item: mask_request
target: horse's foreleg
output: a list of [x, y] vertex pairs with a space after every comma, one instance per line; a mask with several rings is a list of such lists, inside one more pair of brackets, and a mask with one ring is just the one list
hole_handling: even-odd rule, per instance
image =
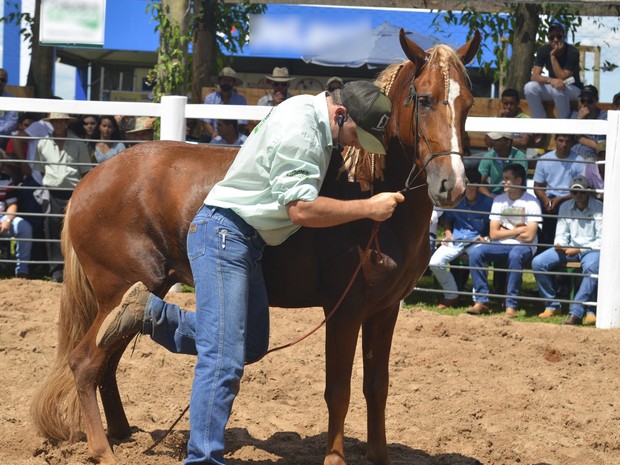
[[344, 454], [344, 424], [350, 400], [350, 385], [352, 366], [360, 324], [344, 318], [333, 318], [327, 323], [326, 338], [326, 381], [325, 398], [329, 413], [326, 453], [324, 465], [345, 465]]
[[116, 375], [118, 364], [127, 345], [130, 341], [126, 342], [109, 358], [103, 373], [99, 380], [99, 390], [104, 411], [106, 418], [107, 427], [109, 436], [119, 440], [127, 437], [132, 433], [123, 407], [118, 388]]
[[106, 354], [95, 346], [96, 329], [100, 325], [95, 325], [89, 329], [81, 342], [72, 352], [70, 358], [70, 366], [73, 372], [80, 404], [88, 446], [90, 456], [101, 465], [113, 465], [117, 463], [104, 430], [96, 395], [96, 384], [106, 362]]
[[390, 461], [387, 450], [385, 427], [385, 410], [388, 392], [389, 378], [389, 356], [394, 328], [398, 313], [398, 305], [395, 308], [378, 313], [363, 324], [362, 333], [362, 339], [364, 370], [363, 388], [367, 406], [367, 459], [375, 465], [390, 465]]

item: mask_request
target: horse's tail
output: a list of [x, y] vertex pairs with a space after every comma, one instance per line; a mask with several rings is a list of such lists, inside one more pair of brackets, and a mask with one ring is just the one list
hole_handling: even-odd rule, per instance
[[69, 356], [82, 339], [94, 320], [98, 310], [98, 306], [92, 289], [73, 248], [69, 231], [70, 203], [67, 208], [61, 239], [64, 258], [64, 277], [61, 295], [56, 356], [50, 371], [35, 396], [31, 406], [31, 416], [34, 424], [40, 434], [51, 439], [72, 441], [76, 440], [81, 426], [81, 412], [75, 382], [69, 363]]

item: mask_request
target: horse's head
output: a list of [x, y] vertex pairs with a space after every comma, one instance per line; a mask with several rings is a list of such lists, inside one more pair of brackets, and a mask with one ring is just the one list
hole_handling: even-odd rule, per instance
[[410, 61], [403, 64], [395, 71], [388, 68], [384, 73], [384, 88], [392, 101], [393, 109], [387, 131], [388, 157], [394, 152], [404, 151], [412, 167], [417, 166], [416, 174], [410, 175], [407, 181], [412, 184], [414, 176], [425, 175], [430, 199], [437, 206], [448, 207], [456, 205], [465, 192], [466, 181], [462, 159], [463, 151], [463, 138], [466, 116], [473, 102], [465, 66], [476, 54], [480, 41], [480, 34], [476, 32], [473, 39], [456, 51], [444, 45], [438, 45], [426, 52], [408, 39], [401, 28], [400, 37], [401, 46]]

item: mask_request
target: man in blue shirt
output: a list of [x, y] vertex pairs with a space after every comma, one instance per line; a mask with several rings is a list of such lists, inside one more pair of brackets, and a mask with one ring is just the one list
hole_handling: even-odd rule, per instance
[[[602, 225], [603, 203], [589, 196], [590, 185], [588, 179], [583, 176], [576, 176], [571, 182], [570, 187], [573, 198], [563, 203], [560, 209], [555, 238], [555, 246], [536, 256], [532, 262], [532, 270], [536, 272], [543, 272], [548, 273], [568, 262], [581, 262], [583, 273], [589, 275], [598, 274], [602, 233]], [[585, 275], [574, 297], [575, 302], [571, 304], [569, 318], [562, 324], [573, 325], [580, 325], [587, 309], [586, 324], [593, 324], [597, 321], [593, 307], [585, 307], [582, 302], [590, 301], [596, 298], [597, 278]], [[554, 274], [535, 273], [535, 276], [541, 295], [545, 300], [545, 311], [538, 315], [541, 318], [548, 318], [561, 313], [561, 306], [559, 302], [555, 301], [556, 291], [554, 284]]]
[[[592, 85], [588, 85], [583, 88], [579, 97], [579, 106], [578, 110], [572, 112], [571, 119], [588, 120], [607, 120], [607, 112], [598, 107], [599, 98], [598, 89]], [[572, 150], [581, 155], [584, 159], [589, 158], [596, 159], [597, 154], [596, 149], [599, 142], [605, 141], [607, 135], [590, 134], [592, 135], [579, 135], [575, 136], [575, 145]]]
[[480, 184], [481, 177], [478, 171], [474, 169], [468, 169], [466, 173], [468, 182], [475, 184], [467, 186], [465, 196], [454, 209], [445, 211], [441, 219], [444, 226], [444, 239], [439, 247], [433, 254], [430, 260], [429, 267], [444, 291], [444, 301], [437, 306], [441, 309], [459, 306], [458, 289], [455, 279], [451, 272], [447, 270], [447, 265], [463, 253], [467, 253], [482, 243], [488, 241], [489, 215], [493, 199], [479, 193], [477, 184]]
[[[205, 104], [214, 104], [247, 105], [247, 100], [234, 89], [244, 82], [236, 76], [236, 72], [231, 67], [224, 67], [217, 77], [218, 81], [219, 89], [207, 95], [204, 101]], [[218, 135], [218, 128], [215, 119], [203, 119], [206, 129], [206, 133], [210, 140], [214, 138]], [[239, 120], [238, 125], [239, 131], [244, 133], [247, 120]]]

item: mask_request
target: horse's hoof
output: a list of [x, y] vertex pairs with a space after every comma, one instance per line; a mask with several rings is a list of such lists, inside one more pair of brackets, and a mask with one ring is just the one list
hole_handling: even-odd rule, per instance
[[328, 455], [327, 455], [324, 460], [324, 465], [346, 465], [344, 458], [341, 454], [337, 453], [332, 453]]

